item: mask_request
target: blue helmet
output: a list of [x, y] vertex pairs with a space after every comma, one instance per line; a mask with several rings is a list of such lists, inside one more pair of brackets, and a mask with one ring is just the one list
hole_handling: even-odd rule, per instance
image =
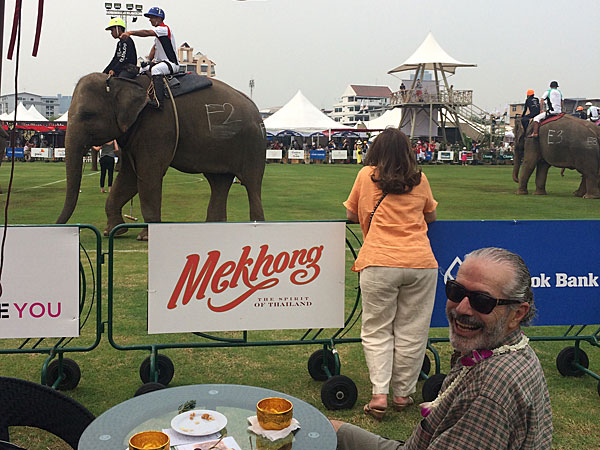
[[161, 8], [157, 7], [151, 7], [148, 12], [143, 15], [146, 17], [151, 17], [153, 16], [158, 17], [164, 20], [165, 16], [164, 12]]

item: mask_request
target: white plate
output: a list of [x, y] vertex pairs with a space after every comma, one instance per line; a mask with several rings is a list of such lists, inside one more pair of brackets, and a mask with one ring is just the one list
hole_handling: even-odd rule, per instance
[[[210, 410], [191, 410], [178, 415], [171, 420], [171, 426], [176, 432], [190, 436], [203, 436], [215, 433], [225, 428], [228, 419], [222, 414], [218, 412]], [[204, 414], [208, 414], [215, 420], [207, 420], [200, 418]]]

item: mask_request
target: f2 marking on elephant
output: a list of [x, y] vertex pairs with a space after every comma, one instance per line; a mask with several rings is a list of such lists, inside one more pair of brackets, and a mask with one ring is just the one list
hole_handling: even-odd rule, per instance
[[206, 109], [209, 132], [218, 135], [236, 134], [241, 128], [241, 120], [231, 120], [231, 119], [235, 112], [235, 107], [230, 103], [225, 103], [221, 104], [205, 104]]

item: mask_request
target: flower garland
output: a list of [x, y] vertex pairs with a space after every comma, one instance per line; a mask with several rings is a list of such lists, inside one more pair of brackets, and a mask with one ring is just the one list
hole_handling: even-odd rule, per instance
[[446, 396], [456, 388], [456, 387], [473, 367], [478, 363], [495, 355], [519, 351], [525, 349], [528, 345], [529, 339], [522, 333], [521, 339], [517, 344], [511, 345], [504, 345], [492, 350], [482, 349], [484, 350], [473, 350], [472, 356], [464, 356], [459, 360], [463, 367], [462, 367], [460, 372], [452, 382], [444, 391], [439, 393], [435, 400], [431, 402], [425, 402], [421, 404], [421, 413], [422, 417], [427, 417], [435, 407], [439, 405]]

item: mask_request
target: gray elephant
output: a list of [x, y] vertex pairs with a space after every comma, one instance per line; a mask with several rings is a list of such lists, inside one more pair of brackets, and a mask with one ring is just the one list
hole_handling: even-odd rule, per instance
[[[249, 203], [250, 220], [263, 221], [264, 216], [261, 198], [261, 189], [265, 163], [266, 135], [263, 122], [255, 105], [246, 95], [215, 79], [211, 87], [175, 98], [175, 111], [170, 100], [166, 99], [161, 109], [146, 108], [148, 77], [142, 75], [135, 80], [119, 78], [107, 78], [106, 74], [94, 73], [83, 77], [75, 87], [69, 112], [66, 139], [66, 164], [67, 186], [65, 202], [57, 223], [66, 223], [73, 213], [78, 198], [84, 153], [93, 145], [100, 145], [115, 138], [123, 150], [122, 165], [105, 205], [107, 220], [106, 235], [117, 225], [123, 223], [122, 207], [138, 192], [144, 222], [161, 222], [162, 180], [169, 166], [186, 173], [203, 173], [210, 184], [211, 194], [207, 210], [206, 221], [225, 221], [227, 198], [234, 176], [246, 187]], [[147, 230], [139, 234], [137, 239], [147, 239]]]
[[534, 168], [536, 172], [535, 182], [536, 186], [535, 194], [546, 195], [545, 183], [550, 166], [572, 169], [576, 170], [582, 174], [582, 181], [574, 195], [586, 198], [600, 198], [599, 184], [600, 180], [600, 128], [587, 121], [566, 115], [556, 120], [541, 126], [539, 132], [539, 138], [527, 138], [532, 129], [531, 123], [526, 131], [517, 117], [515, 124], [515, 155], [513, 171], [513, 180], [519, 183], [517, 194], [528, 194], [527, 185]]

